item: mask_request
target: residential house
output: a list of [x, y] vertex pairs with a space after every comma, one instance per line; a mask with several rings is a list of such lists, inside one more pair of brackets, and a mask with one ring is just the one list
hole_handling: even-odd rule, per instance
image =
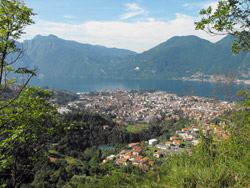
[[180, 146], [182, 142], [179, 140], [174, 140], [173, 143], [175, 146]]
[[142, 149], [141, 148], [137, 148], [137, 149], [133, 151], [133, 155], [138, 156], [142, 154]]
[[153, 146], [157, 144], [158, 142], [158, 140], [156, 139], [150, 139], [149, 141], [149, 145]]
[[136, 155], [132, 155], [129, 160], [129, 161], [133, 162], [136, 157], [139, 157]]
[[126, 167], [128, 159], [126, 158], [122, 158], [117, 160], [117, 164], [125, 165]]
[[132, 150], [131, 152], [126, 153], [124, 156], [124, 158], [130, 159], [133, 154]]
[[117, 156], [113, 155], [109, 155], [111, 156], [105, 157], [107, 158], [103, 160], [102, 163], [104, 163], [115, 158]]
[[191, 131], [190, 130], [189, 128], [182, 128], [182, 131], [187, 133]]
[[172, 136], [174, 137], [170, 137], [170, 139], [171, 141], [176, 140], [180, 139], [178, 138], [180, 137]]
[[132, 150], [142, 149], [141, 146], [136, 146], [132, 148], [134, 149]]
[[129, 147], [133, 147], [138, 146], [141, 144], [138, 142], [136, 143], [132, 143], [128, 144]]
[[176, 134], [181, 137], [184, 138], [185, 138], [186, 134], [186, 132], [184, 131], [176, 131]]
[[155, 163], [155, 161], [149, 161], [149, 165], [153, 167]]
[[50, 157], [49, 159], [51, 163], [53, 163], [58, 159], [56, 158]]
[[109, 125], [104, 125], [103, 128], [103, 130], [105, 130], [109, 128]]
[[166, 145], [158, 144], [156, 145], [155, 146], [155, 147], [162, 150], [166, 150], [167, 148], [167, 146]]
[[160, 151], [158, 151], [154, 153], [153, 156], [159, 158], [163, 155], [162, 154]]
[[144, 157], [141, 155], [135, 158], [134, 159], [133, 163], [131, 164], [139, 165], [141, 163], [141, 159]]
[[147, 157], [143, 157], [145, 158], [141, 159], [141, 163], [144, 164], [148, 164], [149, 160], [149, 158]]
[[174, 143], [170, 141], [166, 142], [167, 147], [168, 146], [170, 146]]
[[127, 152], [127, 150], [122, 150], [119, 154], [121, 155], [119, 156], [125, 155]]

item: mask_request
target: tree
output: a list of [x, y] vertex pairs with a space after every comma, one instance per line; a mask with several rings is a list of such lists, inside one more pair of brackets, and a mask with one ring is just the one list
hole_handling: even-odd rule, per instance
[[199, 22], [195, 22], [196, 28], [198, 30], [203, 30], [213, 35], [230, 35], [236, 38], [232, 46], [232, 51], [237, 54], [241, 50], [248, 52], [250, 51], [250, 0], [222, 0], [218, 2], [217, 10], [213, 11], [211, 6], [206, 9], [201, 9], [200, 14], [204, 16]]
[[44, 155], [45, 144], [49, 141], [55, 128], [56, 122], [56, 110], [47, 100], [50, 95], [47, 91], [42, 91], [38, 88], [30, 87], [26, 87], [17, 99], [10, 105], [0, 111], [0, 184], [2, 185], [6, 184], [11, 187], [19, 187], [21, 183], [24, 183], [32, 179], [34, 174], [33, 169], [34, 165], [42, 159], [47, 159]]
[[[16, 42], [24, 32], [25, 27], [34, 23], [31, 18], [34, 14], [30, 8], [27, 8], [22, 0], [1, 0], [0, 3], [0, 187], [19, 187], [23, 184], [31, 182], [34, 176], [34, 168], [35, 164], [39, 164], [39, 160], [49, 160], [45, 156], [46, 144], [53, 135], [57, 119], [55, 116], [56, 112], [55, 107], [51, 106], [47, 100], [51, 95], [46, 91], [42, 91], [38, 88], [31, 87], [27, 87], [29, 80], [36, 75], [36, 70], [30, 70], [24, 67], [19, 68], [13, 66], [23, 55], [25, 49]], [[23, 83], [21, 84], [16, 82], [15, 78], [10, 79], [10, 74], [13, 76], [21, 76]], [[7, 98], [2, 96], [8, 92]]]
[[[11, 73], [18, 75], [22, 75], [23, 81], [22, 87], [19, 85], [15, 96], [12, 101], [8, 102], [13, 102], [19, 95], [24, 87], [28, 84], [29, 80], [36, 74], [36, 70], [30, 70], [24, 67], [14, 69], [12, 66], [15, 63], [23, 56], [24, 48], [17, 45], [16, 40], [20, 39], [21, 35], [25, 33], [24, 31], [25, 27], [34, 23], [30, 16], [36, 15], [32, 11], [32, 9], [26, 7], [23, 1], [19, 0], [1, 0], [0, 3], [0, 94], [2, 95], [9, 86], [15, 82], [15, 79], [8, 80], [8, 75]], [[3, 104], [3, 106], [0, 106], [0, 109], [5, 107], [10, 104]], [[26, 77], [24, 80], [24, 76]]]

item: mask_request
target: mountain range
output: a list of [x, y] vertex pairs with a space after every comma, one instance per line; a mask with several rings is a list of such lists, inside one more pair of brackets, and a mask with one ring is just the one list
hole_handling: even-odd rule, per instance
[[227, 36], [215, 44], [195, 36], [182, 36], [174, 37], [145, 52], [139, 54], [135, 52], [127, 50], [114, 48], [107, 48], [103, 46], [83, 44], [73, 41], [63, 40], [54, 35], [44, 36], [37, 35], [33, 40], [26, 40], [21, 44], [17, 44], [26, 47], [23, 58], [19, 60], [19, 66], [30, 67], [38, 67], [40, 76], [48, 78], [125, 78], [133, 78], [137, 79], [144, 78], [155, 78], [159, 79], [172, 78], [192, 77], [196, 76], [201, 77], [205, 75], [213, 75], [217, 72], [226, 73], [226, 71], [231, 69], [236, 73], [237, 77], [247, 79], [250, 77], [250, 55], [247, 53], [233, 54], [230, 49], [234, 38]]

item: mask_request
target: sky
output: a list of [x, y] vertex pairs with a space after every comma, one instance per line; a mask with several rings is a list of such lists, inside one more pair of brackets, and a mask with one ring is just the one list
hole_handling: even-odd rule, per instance
[[73, 40], [78, 42], [96, 45], [102, 45], [108, 47], [113, 47], [127, 49], [140, 53], [154, 47], [159, 44], [166, 41], [172, 37], [177, 36], [195, 35], [213, 42], [220, 40], [224, 36], [211, 36], [203, 31], [195, 31], [194, 22], [200, 20], [199, 10], [209, 6], [216, 7], [218, 1], [196, 0], [24, 0], [26, 6], [33, 9], [36, 14], [33, 18], [35, 24], [28, 26], [25, 30], [26, 34], [22, 36], [22, 40], [31, 39], [38, 35], [46, 36], [52, 34], [66, 40]]

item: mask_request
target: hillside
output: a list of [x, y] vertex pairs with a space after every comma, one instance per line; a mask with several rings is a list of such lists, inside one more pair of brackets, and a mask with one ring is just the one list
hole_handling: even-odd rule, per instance
[[128, 77], [126, 76], [137, 78], [170, 78], [174, 77], [178, 78], [183, 77], [188, 77], [200, 73], [208, 75], [212, 75], [219, 71], [224, 74], [228, 69], [232, 69], [237, 72], [239, 77], [244, 77], [249, 68], [249, 55], [243, 53], [235, 55], [230, 51], [231, 43], [234, 40], [230, 37], [226, 37], [215, 44], [203, 39], [201, 39], [195, 36], [186, 36], [182, 37], [174, 37], [143, 53], [132, 57], [128, 57], [123, 60], [123, 66], [117, 71], [117, 75], [122, 75], [122, 77]]
[[120, 49], [114, 48], [107, 48], [103, 46], [96, 46], [88, 44], [82, 44], [77, 42], [64, 40], [57, 37], [53, 35], [46, 36], [42, 36], [38, 35], [33, 39], [24, 41], [23, 46], [28, 49], [25, 52], [24, 57], [20, 60], [21, 66], [38, 67], [40, 75], [47, 77], [56, 78], [66, 78], [99, 77], [106, 77], [104, 67], [113, 65], [119, 61], [124, 57], [128, 55], [134, 55], [137, 53], [127, 50]]
[[108, 48], [101, 46], [95, 46], [88, 44], [82, 44], [77, 42], [64, 40], [52, 35], [47, 36], [37, 36], [31, 40], [24, 41], [23, 46], [28, 48], [20, 62], [20, 66], [29, 67], [38, 67], [40, 76], [48, 78], [138, 78], [175, 78], [190, 77], [194, 75], [198, 75], [202, 77], [204, 75], [213, 75], [218, 71], [224, 74], [230, 69], [234, 70], [239, 78], [249, 79], [250, 57], [248, 53], [233, 54], [230, 49], [233, 38], [228, 36], [216, 43], [212, 43], [206, 40], [193, 36], [184, 36], [174, 37], [159, 45], [151, 49], [140, 54], [127, 50], [112, 48]]

